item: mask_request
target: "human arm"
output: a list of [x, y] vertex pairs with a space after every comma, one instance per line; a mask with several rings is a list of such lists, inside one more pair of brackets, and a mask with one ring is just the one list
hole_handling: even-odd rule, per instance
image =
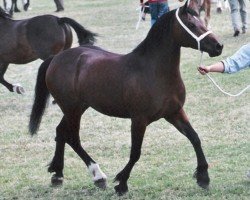
[[210, 72], [232, 73], [234, 73], [248, 67], [250, 67], [250, 43], [248, 43], [240, 48], [237, 52], [230, 57], [226, 58], [226, 59], [214, 64], [207, 66], [199, 66], [198, 71], [203, 75]]
[[222, 72], [220, 73], [224, 72], [224, 66], [223, 62], [218, 62], [216, 63], [211, 65], [205, 66], [199, 66], [198, 71], [203, 75], [210, 72]]
[[223, 63], [225, 68], [224, 72], [227, 73], [234, 73], [239, 71], [245, 68], [250, 67], [250, 43], [244, 45], [235, 53], [230, 57], [229, 57], [224, 60], [222, 60]]

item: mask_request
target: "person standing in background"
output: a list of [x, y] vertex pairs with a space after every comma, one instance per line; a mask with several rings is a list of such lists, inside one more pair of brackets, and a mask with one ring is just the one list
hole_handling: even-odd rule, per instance
[[65, 11], [64, 10], [64, 4], [63, 0], [54, 0], [54, 1], [56, 5], [57, 10], [55, 12]]
[[[151, 26], [153, 26], [153, 25], [158, 19], [160, 17], [165, 13], [169, 11], [169, 8], [167, 0], [148, 0], [150, 10], [151, 18]], [[144, 6], [144, 4], [143, 0], [140, 0], [141, 7], [142, 6]]]
[[231, 11], [231, 16], [232, 24], [234, 31], [234, 35], [232, 36], [236, 37], [239, 35], [240, 31], [241, 28], [243, 34], [246, 33], [247, 27], [247, 15], [246, 0], [229, 0], [229, 3]]

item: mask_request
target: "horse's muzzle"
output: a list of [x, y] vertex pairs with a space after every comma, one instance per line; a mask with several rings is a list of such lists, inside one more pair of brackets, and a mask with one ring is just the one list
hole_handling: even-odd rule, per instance
[[209, 53], [210, 58], [211, 57], [214, 57], [219, 56], [222, 52], [223, 48], [223, 44], [217, 43], [214, 48], [214, 50]]

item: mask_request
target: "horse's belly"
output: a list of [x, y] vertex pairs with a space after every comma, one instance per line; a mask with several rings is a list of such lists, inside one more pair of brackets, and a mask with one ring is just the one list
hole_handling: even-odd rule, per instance
[[113, 117], [126, 118], [130, 118], [129, 112], [125, 109], [121, 107], [117, 106], [107, 106], [109, 105], [102, 106], [98, 105], [98, 106], [93, 105], [92, 107], [91, 105], [92, 108], [101, 113], [105, 115], [111, 116]]

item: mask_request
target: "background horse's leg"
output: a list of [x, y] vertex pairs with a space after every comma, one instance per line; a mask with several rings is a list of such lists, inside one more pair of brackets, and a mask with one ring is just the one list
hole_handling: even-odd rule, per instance
[[27, 1], [23, 0], [23, 7], [25, 11], [27, 11], [30, 3], [29, 4], [29, 0], [25, 0]]
[[205, 16], [205, 24], [208, 29], [211, 29], [210, 20], [211, 5], [211, 0], [206, 0]]
[[[66, 141], [72, 148], [81, 158], [84, 161], [88, 168], [90, 172], [93, 176], [93, 180], [95, 185], [100, 188], [105, 189], [107, 185], [106, 184], [107, 177], [101, 170], [99, 166], [87, 153], [83, 148], [81, 144], [79, 134], [80, 124], [81, 114], [76, 113], [78, 112], [74, 112], [71, 114], [66, 116], [68, 129], [67, 130]], [[72, 107], [71, 110], [73, 110]], [[75, 109], [78, 110], [80, 109]]]
[[7, 63], [1, 63], [0, 61], [0, 83], [4, 85], [9, 91], [18, 93], [19, 94], [23, 94], [24, 92], [24, 91], [23, 87], [18, 84], [15, 84], [13, 85], [9, 83], [4, 79], [4, 75], [7, 69], [9, 64]]
[[17, 0], [12, 0], [12, 4], [14, 12], [22, 12], [18, 9], [17, 4]]
[[64, 116], [60, 123], [57, 127], [56, 132], [56, 139], [55, 137], [56, 143], [56, 148], [54, 157], [48, 169], [48, 172], [53, 173], [51, 172], [55, 172], [51, 179], [51, 182], [53, 186], [61, 185], [63, 182], [63, 176], [64, 158], [65, 140], [64, 136], [67, 129], [67, 127], [65, 124], [65, 118]]
[[132, 119], [131, 132], [131, 137], [132, 143], [130, 157], [129, 161], [123, 170], [120, 173], [119, 172], [115, 178], [115, 181], [119, 181], [119, 184], [116, 186], [115, 187], [116, 192], [120, 195], [122, 195], [128, 191], [127, 181], [129, 177], [133, 167], [138, 160], [139, 160], [141, 153], [141, 148], [145, 131], [146, 129], [147, 124], [146, 124], [145, 120], [136, 119], [138, 120]]
[[209, 182], [210, 180], [208, 174], [208, 164], [205, 158], [205, 156], [202, 149], [200, 140], [197, 133], [194, 130], [189, 122], [187, 117], [184, 111], [180, 109], [180, 112], [170, 117], [166, 117], [165, 119], [172, 124], [184, 135], [189, 139], [193, 146], [196, 153], [197, 159], [197, 167], [196, 171], [194, 175], [197, 180], [197, 184], [201, 187], [206, 189], [207, 187], [208, 189]]
[[13, 86], [4, 79], [4, 75], [7, 69], [9, 64], [4, 63], [0, 63], [0, 83], [4, 85], [9, 91], [13, 92]]

